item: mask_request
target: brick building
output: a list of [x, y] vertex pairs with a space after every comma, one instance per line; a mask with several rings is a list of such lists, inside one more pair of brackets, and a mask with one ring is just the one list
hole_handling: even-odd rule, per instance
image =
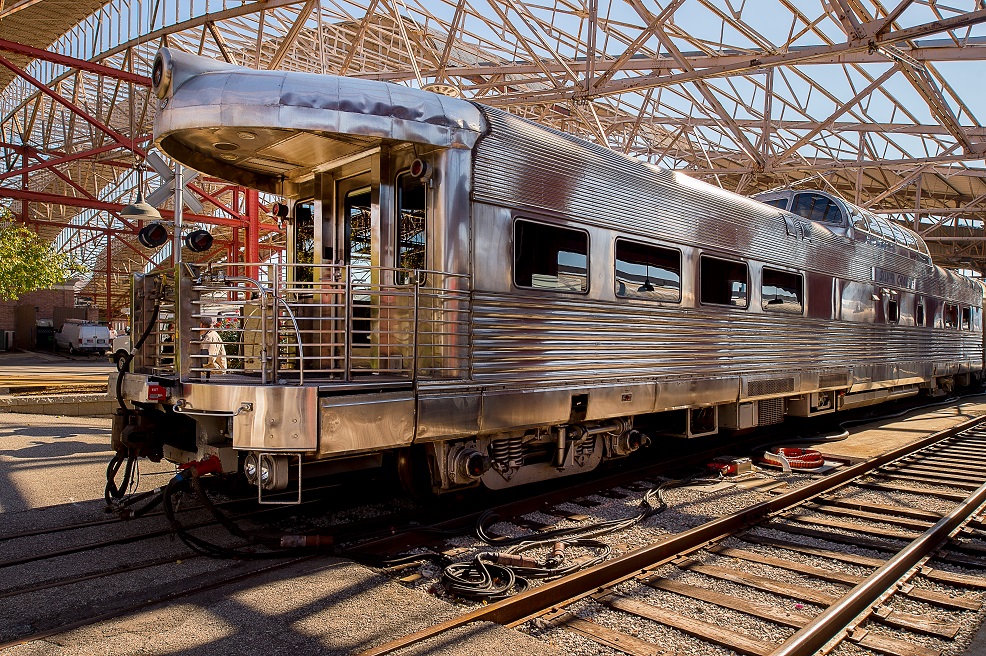
[[[39, 321], [51, 324], [56, 330], [59, 326], [55, 323], [61, 323], [67, 318], [77, 318], [95, 321], [99, 319], [99, 308], [75, 308], [75, 291], [72, 283], [68, 282], [45, 290], [39, 290], [25, 294], [15, 301], [0, 300], [0, 331], [14, 331], [14, 344], [6, 347], [13, 348], [31, 349], [35, 347], [36, 339], [36, 328]], [[0, 339], [0, 347], [4, 341]]]

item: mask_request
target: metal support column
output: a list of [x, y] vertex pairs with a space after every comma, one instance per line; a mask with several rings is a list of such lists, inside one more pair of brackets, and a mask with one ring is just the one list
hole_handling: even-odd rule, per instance
[[[254, 264], [259, 263], [260, 257], [259, 239], [260, 235], [260, 214], [259, 191], [248, 188], [245, 192], [246, 204], [246, 211], [248, 222], [246, 227], [244, 257], [245, 263]], [[245, 269], [246, 278], [258, 279], [258, 270], [256, 266], [252, 266]]]
[[106, 251], [105, 255], [106, 269], [106, 279], [105, 283], [106, 289], [106, 320], [109, 324], [113, 319], [112, 284], [112, 252], [111, 248], [112, 234], [106, 233]]

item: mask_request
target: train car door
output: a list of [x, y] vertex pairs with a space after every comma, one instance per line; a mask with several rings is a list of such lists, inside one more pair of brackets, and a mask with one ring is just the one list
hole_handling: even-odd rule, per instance
[[393, 282], [393, 275], [385, 269], [393, 260], [393, 249], [384, 237], [392, 229], [385, 218], [392, 213], [392, 187], [380, 182], [387, 179], [388, 158], [380, 147], [363, 155], [346, 158], [337, 165], [328, 165], [316, 177], [316, 199], [320, 220], [316, 236], [316, 252], [321, 256], [322, 280], [323, 297], [331, 290], [333, 298], [323, 298], [323, 316], [335, 326], [331, 339], [324, 339], [322, 352], [331, 351], [333, 366], [344, 378], [367, 373], [384, 373], [387, 369], [383, 360], [387, 339], [386, 309], [387, 305], [386, 287]]

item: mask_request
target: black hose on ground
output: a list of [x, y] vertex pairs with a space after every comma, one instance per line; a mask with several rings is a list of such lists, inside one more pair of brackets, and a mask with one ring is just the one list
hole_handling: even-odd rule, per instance
[[[230, 558], [254, 560], [280, 558], [295, 555], [293, 550], [281, 549], [278, 545], [262, 543], [244, 531], [225, 515], [209, 498], [202, 485], [197, 469], [193, 466], [183, 470], [170, 480], [162, 495], [164, 513], [173, 530], [180, 540], [197, 553], [214, 558]], [[224, 546], [209, 541], [191, 534], [176, 516], [176, 496], [187, 492], [190, 487], [201, 503], [212, 515], [231, 535], [255, 544], [277, 549], [270, 552], [258, 552]]]
[[[476, 554], [471, 561], [455, 563], [446, 566], [442, 574], [442, 585], [454, 595], [479, 601], [495, 601], [527, 589], [530, 579], [555, 579], [595, 565], [607, 559], [611, 552], [611, 547], [595, 538], [603, 535], [625, 530], [667, 509], [668, 505], [664, 492], [670, 489], [700, 484], [714, 484], [720, 480], [699, 480], [704, 471], [680, 480], [666, 481], [646, 492], [641, 500], [638, 513], [631, 517], [515, 537], [495, 537], [489, 534], [488, 527], [498, 519], [493, 512], [485, 512], [477, 519], [476, 536], [487, 544], [504, 548], [496, 552], [486, 551]], [[569, 563], [565, 561], [565, 552], [573, 548], [592, 552], [591, 556]], [[551, 549], [542, 563], [522, 554], [547, 547]]]

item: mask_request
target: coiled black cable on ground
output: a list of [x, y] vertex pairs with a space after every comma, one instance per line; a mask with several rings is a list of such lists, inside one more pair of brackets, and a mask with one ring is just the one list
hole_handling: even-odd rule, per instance
[[[706, 481], [700, 478], [704, 471], [683, 479], [666, 481], [648, 490], [641, 499], [638, 513], [631, 517], [513, 537], [493, 537], [487, 530], [499, 518], [492, 512], [485, 512], [478, 518], [475, 531], [478, 538], [489, 545], [505, 547], [497, 551], [484, 551], [475, 555], [471, 561], [450, 564], [442, 571], [442, 583], [447, 591], [457, 596], [479, 601], [493, 601], [521, 592], [529, 587], [531, 579], [555, 579], [595, 565], [607, 559], [611, 553], [611, 547], [597, 538], [604, 535], [624, 530], [668, 509], [665, 491], [678, 487], [717, 483], [719, 479]], [[567, 564], [564, 553], [572, 549], [594, 552], [589, 556]], [[543, 562], [523, 555], [527, 552], [551, 547]]]
[[517, 576], [512, 567], [500, 565], [490, 561], [496, 554], [483, 552], [476, 555], [471, 562], [454, 563], [447, 566], [442, 573], [442, 584], [448, 592], [457, 596], [478, 601], [495, 601], [526, 590], [529, 586], [528, 580]]

